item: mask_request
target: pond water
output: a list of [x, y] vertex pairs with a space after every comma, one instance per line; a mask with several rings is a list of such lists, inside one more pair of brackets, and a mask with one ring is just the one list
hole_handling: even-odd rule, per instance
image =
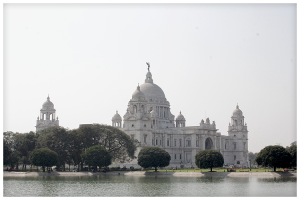
[[178, 197], [182, 196], [191, 197], [247, 197], [262, 196], [295, 197], [297, 194], [297, 178], [293, 177], [276, 177], [269, 178], [247, 177], [185, 177], [163, 176], [128, 176], [99, 175], [95, 176], [68, 177], [60, 176], [19, 177], [3, 177], [3, 193], [4, 197], [29, 197], [43, 196], [46, 197], [50, 196], [71, 197], [87, 196], [120, 197], [138, 197], [173, 196]]

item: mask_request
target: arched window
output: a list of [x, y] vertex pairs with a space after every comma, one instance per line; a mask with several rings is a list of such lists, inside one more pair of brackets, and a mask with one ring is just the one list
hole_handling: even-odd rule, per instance
[[137, 106], [135, 105], [134, 104], [133, 109], [134, 113], [137, 113]]
[[211, 138], [209, 136], [205, 141], [205, 147], [206, 151], [208, 149], [213, 149], [213, 142]]

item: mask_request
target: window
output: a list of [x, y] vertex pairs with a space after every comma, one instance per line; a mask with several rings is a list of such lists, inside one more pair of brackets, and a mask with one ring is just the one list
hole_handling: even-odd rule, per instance
[[175, 155], [175, 160], [176, 158], [176, 153]]
[[244, 143], [244, 149], [246, 149], [246, 143]]
[[226, 148], [226, 142], [225, 144], [225, 150]]
[[234, 156], [234, 160], [236, 160], [236, 156]]
[[176, 146], [176, 138], [174, 141], [174, 146]]
[[158, 145], [158, 140], [156, 138], [156, 145]]
[[146, 137], [148, 136], [144, 136], [144, 142], [146, 145]]
[[134, 127], [134, 124], [132, 124], [132, 127]]
[[234, 143], [234, 150], [236, 150], [236, 143]]
[[196, 146], [199, 147], [199, 142], [200, 141], [196, 140]]
[[161, 144], [161, 139], [160, 141], [160, 146]]
[[146, 124], [144, 124], [144, 127], [146, 127]]
[[169, 140], [167, 140], [167, 146], [169, 146]]
[[180, 155], [180, 160], [181, 158], [181, 153]]
[[154, 145], [154, 139], [152, 139], [152, 145]]
[[191, 140], [187, 140], [186, 142], [186, 146], [189, 147], [191, 146]]
[[179, 140], [179, 146], [181, 146], [181, 140]]

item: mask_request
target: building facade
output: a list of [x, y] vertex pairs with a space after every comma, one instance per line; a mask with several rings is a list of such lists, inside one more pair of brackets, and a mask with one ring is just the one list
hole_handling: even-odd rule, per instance
[[[145, 83], [140, 86], [138, 85], [131, 98], [128, 104], [127, 110], [123, 118], [117, 112], [112, 119], [112, 125], [123, 131], [132, 138], [136, 139], [141, 143], [137, 150], [136, 157], [140, 150], [145, 147], [158, 147], [167, 151], [171, 155], [170, 167], [195, 167], [195, 156], [200, 150], [212, 149], [220, 151], [224, 158], [224, 164], [229, 165], [244, 166], [248, 166], [248, 134], [247, 125], [244, 121], [243, 113], [237, 105], [232, 115], [228, 128], [228, 135], [222, 135], [216, 128], [216, 124], [208, 118], [204, 121], [203, 118], [198, 126], [186, 126], [186, 121], [181, 111], [176, 118], [171, 112], [170, 104], [167, 100], [163, 91], [158, 85], [154, 84], [149, 67], [146, 76]], [[139, 167], [136, 159], [125, 165]]]
[[58, 117], [55, 119], [56, 114], [56, 110], [54, 109], [54, 105], [50, 100], [49, 94], [47, 98], [47, 99], [48, 100], [43, 103], [42, 108], [40, 111], [40, 116], [37, 117], [36, 126], [36, 131], [37, 131], [50, 127], [57, 126], [57, 127], [59, 126], [59, 122]]

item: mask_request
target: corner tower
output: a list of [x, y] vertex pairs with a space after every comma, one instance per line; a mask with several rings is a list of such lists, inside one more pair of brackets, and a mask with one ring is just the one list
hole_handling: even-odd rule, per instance
[[230, 138], [229, 145], [230, 149], [232, 153], [232, 155], [230, 155], [229, 160], [231, 160], [231, 163], [235, 164], [239, 166], [247, 166], [248, 164], [248, 134], [247, 125], [244, 121], [244, 119], [243, 112], [240, 110], [238, 104], [233, 112], [231, 119], [231, 123], [229, 123], [228, 130], [228, 134]]
[[43, 103], [42, 108], [40, 111], [40, 115], [41, 116], [37, 117], [36, 126], [36, 131], [38, 131], [46, 128], [55, 126], [59, 126], [59, 123], [58, 116], [55, 120], [56, 114], [56, 110], [54, 109], [54, 105], [50, 100], [49, 94], [47, 98], [47, 99], [48, 100]]

